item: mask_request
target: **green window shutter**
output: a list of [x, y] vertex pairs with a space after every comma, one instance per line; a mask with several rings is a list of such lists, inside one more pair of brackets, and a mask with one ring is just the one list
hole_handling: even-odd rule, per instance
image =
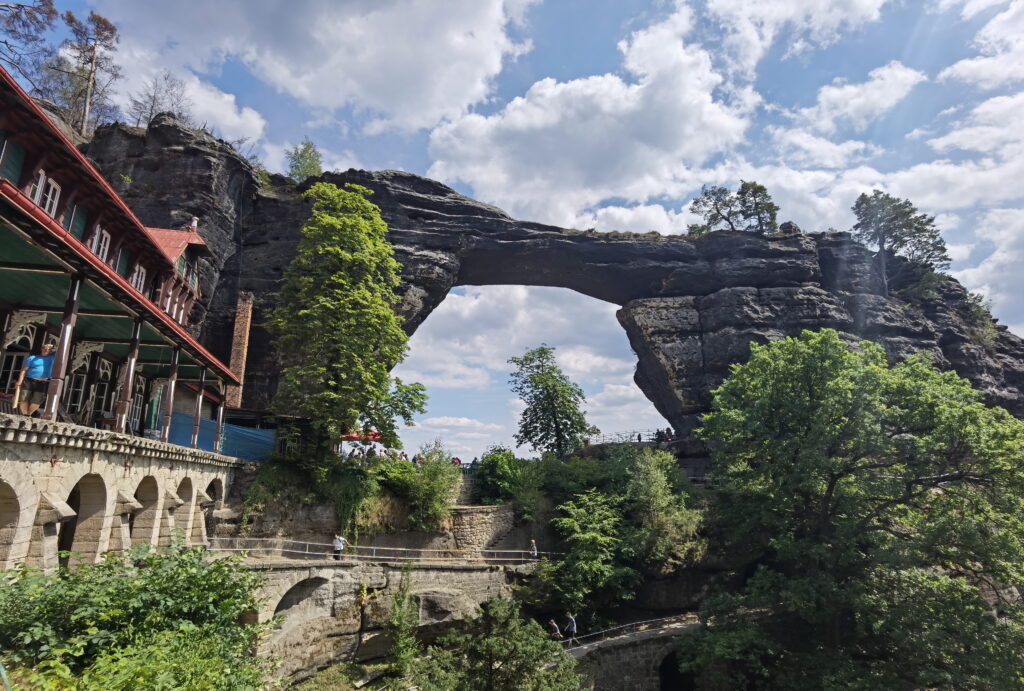
[[127, 277], [128, 269], [131, 262], [131, 255], [126, 249], [122, 248], [119, 254], [117, 262], [116, 270], [122, 277]]
[[77, 212], [77, 205], [73, 203], [68, 203], [62, 220], [62, 225], [66, 230], [70, 230], [72, 223]]
[[5, 154], [2, 166], [0, 169], [0, 176], [10, 181], [16, 185], [19, 183], [25, 156], [25, 151], [18, 142], [8, 141], [5, 150]]
[[71, 226], [69, 229], [73, 236], [82, 241], [85, 234], [88, 217], [88, 210], [83, 206], [79, 205], [75, 205], [74, 217], [71, 222]]

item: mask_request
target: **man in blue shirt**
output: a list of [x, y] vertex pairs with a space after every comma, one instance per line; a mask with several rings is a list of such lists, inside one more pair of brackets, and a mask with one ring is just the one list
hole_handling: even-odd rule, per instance
[[16, 388], [21, 390], [18, 397], [20, 410], [23, 415], [30, 416], [45, 402], [54, 359], [54, 346], [50, 343], [43, 343], [39, 355], [31, 355], [25, 358], [23, 365], [16, 383]]

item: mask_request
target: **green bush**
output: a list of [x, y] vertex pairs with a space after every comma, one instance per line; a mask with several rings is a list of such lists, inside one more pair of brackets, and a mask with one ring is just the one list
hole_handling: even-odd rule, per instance
[[409, 509], [409, 524], [413, 529], [436, 530], [450, 514], [461, 477], [460, 470], [452, 462], [441, 441], [437, 440], [421, 447], [419, 455], [424, 458], [424, 462], [414, 465], [402, 460], [389, 459], [383, 463], [378, 472], [383, 483], [396, 494], [407, 501]]
[[508, 502], [512, 504], [518, 516], [526, 520], [533, 520], [543, 496], [544, 468], [540, 461], [516, 458], [511, 450], [503, 447], [491, 447], [483, 455], [474, 480], [474, 489], [481, 502], [488, 504], [495, 504]]
[[[0, 651], [5, 662], [20, 668], [36, 667], [42, 677], [58, 680], [81, 674], [113, 679], [127, 668], [140, 665], [158, 649], [183, 666], [172, 674], [192, 675], [188, 668], [197, 658], [222, 658], [237, 675], [260, 677], [265, 665], [249, 656], [262, 627], [239, 625], [242, 615], [258, 607], [253, 595], [264, 577], [241, 566], [235, 558], [211, 560], [203, 549], [176, 545], [161, 553], [144, 546], [132, 549], [127, 566], [123, 558], [112, 554], [99, 564], [81, 564], [72, 571], [62, 569], [57, 575], [47, 575], [26, 566], [3, 574], [0, 590]], [[242, 688], [228, 685], [208, 685], [194, 688]], [[123, 688], [104, 683], [83, 688]], [[136, 688], [165, 688], [145, 685]]]

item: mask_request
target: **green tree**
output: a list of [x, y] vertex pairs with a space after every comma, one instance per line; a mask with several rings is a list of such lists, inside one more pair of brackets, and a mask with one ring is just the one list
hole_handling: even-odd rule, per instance
[[516, 458], [512, 450], [495, 446], [486, 450], [482, 457], [474, 478], [474, 491], [482, 502], [490, 504], [511, 502], [518, 516], [527, 520], [532, 519], [543, 496], [544, 471], [541, 462]]
[[703, 217], [705, 223], [691, 224], [688, 228], [689, 234], [699, 236], [715, 230], [748, 231], [764, 235], [774, 233], [778, 230], [777, 218], [778, 206], [774, 204], [765, 186], [753, 181], [742, 181], [736, 193], [731, 193], [725, 186], [703, 186], [701, 193], [691, 204], [690, 211]]
[[383, 484], [408, 502], [410, 528], [420, 530], [440, 530], [443, 520], [450, 516], [461, 479], [461, 472], [451, 461], [451, 456], [439, 439], [421, 446], [419, 454], [424, 460], [416, 465], [397, 459], [383, 460], [377, 471]]
[[[139, 90], [129, 95], [129, 105], [125, 113], [125, 118], [136, 126], [147, 126], [158, 113], [171, 112], [180, 120], [190, 126], [194, 126], [194, 120], [191, 114], [192, 104], [191, 99], [187, 96], [185, 83], [166, 69], [148, 79]], [[236, 149], [241, 148], [232, 142]]]
[[518, 444], [530, 444], [533, 449], [552, 452], [561, 457], [582, 446], [584, 437], [598, 432], [597, 428], [588, 424], [580, 407], [585, 401], [585, 396], [581, 388], [570, 380], [556, 363], [553, 348], [543, 344], [539, 347], [528, 351], [522, 356], [510, 358], [508, 362], [516, 367], [510, 378], [511, 389], [525, 402], [526, 406], [520, 418], [518, 430], [515, 437]]
[[548, 585], [556, 594], [560, 608], [576, 612], [596, 612], [603, 606], [631, 597], [631, 586], [635, 584], [638, 574], [632, 569], [622, 565], [618, 557], [622, 546], [622, 517], [616, 501], [592, 488], [557, 507], [561, 515], [551, 522], [569, 549], [566, 555], [544, 574], [550, 579]]
[[395, 672], [403, 677], [409, 674], [414, 660], [420, 652], [420, 646], [414, 631], [419, 624], [418, 603], [410, 596], [412, 568], [413, 564], [410, 560], [403, 567], [398, 588], [392, 598], [390, 611], [385, 626], [392, 640], [390, 652]]
[[692, 560], [703, 552], [703, 543], [697, 536], [701, 521], [701, 511], [687, 507], [685, 497], [673, 485], [672, 476], [679, 474], [676, 458], [671, 453], [644, 448], [637, 454], [629, 471], [629, 479], [625, 488], [623, 515], [631, 522], [626, 541], [636, 553], [639, 563], [653, 571], [670, 571]]
[[[920, 212], [909, 200], [897, 198], [875, 189], [870, 196], [864, 193], [859, 196], [852, 208], [857, 220], [852, 229], [853, 236], [876, 250], [876, 259], [883, 284], [884, 294], [888, 295], [890, 283], [901, 276], [899, 268], [890, 261], [890, 254], [902, 256], [911, 262], [911, 269], [922, 266], [928, 271], [940, 271], [948, 268], [950, 261], [945, 243], [934, 222], [934, 217]], [[920, 272], [915, 272], [914, 279], [920, 279]]]
[[316, 145], [306, 136], [302, 143], [290, 149], [285, 152], [288, 163], [288, 177], [298, 183], [310, 177], [319, 176], [322, 172], [322, 157]]
[[712, 530], [722, 538], [721, 551], [736, 560], [737, 584], [706, 601], [702, 613], [704, 629], [679, 640], [684, 667], [696, 673], [705, 688], [817, 689], [822, 688], [1022, 688], [1019, 657], [1024, 645], [1023, 606], [1000, 589], [1022, 582], [1024, 567], [1024, 424], [1002, 409], [983, 405], [980, 394], [954, 373], [940, 373], [921, 355], [889, 368], [882, 348], [868, 341], [851, 350], [833, 330], [753, 347], [749, 362], [738, 367], [718, 390], [701, 435], [712, 444], [715, 476], [723, 481]]
[[284, 285], [267, 325], [283, 363], [275, 406], [280, 411], [309, 418], [316, 433], [312, 444], [302, 451], [318, 463], [329, 457], [339, 435], [356, 429], [379, 432], [385, 445], [400, 447], [396, 429], [396, 417], [411, 423], [412, 414], [423, 411], [426, 397], [422, 384], [405, 384], [390, 376], [390, 369], [404, 358], [408, 340], [394, 311], [399, 268], [378, 208], [369, 201], [370, 190], [351, 184], [344, 190], [330, 184], [317, 182], [304, 196], [313, 202], [312, 215], [304, 226], [297, 254], [285, 272]]
[[483, 603], [480, 616], [469, 622], [464, 631], [447, 635], [439, 641], [439, 645], [429, 647], [427, 656], [418, 661], [413, 676], [419, 688], [425, 691], [576, 691], [581, 688], [582, 678], [575, 672], [576, 662], [557, 642], [551, 640], [536, 621], [522, 619], [517, 603], [497, 598]]

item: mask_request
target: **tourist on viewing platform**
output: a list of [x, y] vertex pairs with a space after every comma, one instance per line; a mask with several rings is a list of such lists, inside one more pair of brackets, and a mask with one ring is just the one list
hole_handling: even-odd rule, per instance
[[666, 428], [665, 433], [665, 441], [670, 442], [674, 441], [674, 434], [671, 428]]
[[638, 443], [642, 443], [642, 433], [638, 433], [637, 436], [637, 441]]
[[342, 551], [347, 548], [347, 540], [340, 535], [335, 535], [332, 543], [333, 551], [333, 560], [340, 560]]
[[21, 414], [28, 416], [33, 415], [45, 402], [54, 359], [54, 346], [50, 343], [44, 343], [41, 347], [39, 355], [31, 355], [25, 358], [15, 386], [16, 396]]
[[538, 558], [538, 550], [537, 545], [535, 539], [530, 539], [529, 553], [531, 558], [535, 560]]
[[452, 462], [456, 467], [460, 467], [461, 468], [462, 463], [460, 458], [456, 456], [452, 458]]
[[656, 432], [654, 436], [654, 442], [659, 443], [666, 441], [665, 432], [659, 428]]
[[553, 640], [561, 640], [563, 637], [561, 632], [555, 620], [551, 618], [548, 623], [548, 630]]

